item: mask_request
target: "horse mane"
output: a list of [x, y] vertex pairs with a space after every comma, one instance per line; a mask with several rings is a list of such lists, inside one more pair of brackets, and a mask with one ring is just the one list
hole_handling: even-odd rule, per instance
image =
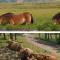
[[6, 13], [1, 16], [5, 17], [9, 17], [15, 15], [12, 13]]

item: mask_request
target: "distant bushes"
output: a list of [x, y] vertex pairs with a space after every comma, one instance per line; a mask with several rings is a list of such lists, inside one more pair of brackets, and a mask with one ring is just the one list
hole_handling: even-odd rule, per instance
[[34, 30], [43, 31], [60, 31], [60, 25], [55, 25], [52, 23], [46, 22], [48, 23], [40, 24], [42, 25], [37, 24], [33, 23], [35, 24], [27, 25], [29, 24], [23, 25], [15, 25], [11, 26], [11, 25], [2, 26], [1, 24], [0, 29], [1, 30], [13, 30], [17, 31], [15, 30], [22, 31], [30, 31]]
[[41, 30], [46, 31], [60, 31], [60, 25], [55, 25], [52, 23], [44, 23], [43, 25], [39, 25], [37, 29], [40, 31], [43, 31]]
[[21, 3], [23, 4], [19, 4], [15, 5], [17, 4], [12, 4], [12, 8], [17, 8], [20, 9], [18, 8], [23, 9], [33, 9], [46, 8], [60, 8], [60, 4], [58, 3]]

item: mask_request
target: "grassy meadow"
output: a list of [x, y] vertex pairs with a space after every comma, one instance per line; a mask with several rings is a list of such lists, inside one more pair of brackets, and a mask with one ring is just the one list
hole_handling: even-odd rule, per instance
[[55, 25], [53, 21], [52, 22], [52, 18], [56, 13], [60, 12], [60, 4], [44, 4], [40, 3], [42, 4], [38, 3], [22, 3], [18, 4], [14, 3], [1, 3], [0, 6], [0, 15], [5, 14], [3, 13], [11, 12], [17, 14], [19, 14], [23, 12], [28, 12], [32, 13], [34, 21], [34, 23], [30, 25], [27, 24], [23, 25], [12, 25], [14, 26], [6, 25], [0, 25], [0, 30], [29, 30], [27, 31], [31, 30], [35, 30], [46, 31], [60, 31], [60, 25]]

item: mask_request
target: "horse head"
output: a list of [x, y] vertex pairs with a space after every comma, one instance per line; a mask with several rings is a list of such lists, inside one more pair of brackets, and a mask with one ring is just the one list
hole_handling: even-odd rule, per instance
[[60, 13], [57, 13], [57, 14], [53, 16], [52, 20], [53, 20], [55, 24], [60, 24]]

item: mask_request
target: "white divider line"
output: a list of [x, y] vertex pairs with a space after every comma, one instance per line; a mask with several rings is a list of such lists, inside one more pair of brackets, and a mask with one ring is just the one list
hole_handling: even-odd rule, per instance
[[0, 33], [60, 33], [60, 31], [0, 31]]

